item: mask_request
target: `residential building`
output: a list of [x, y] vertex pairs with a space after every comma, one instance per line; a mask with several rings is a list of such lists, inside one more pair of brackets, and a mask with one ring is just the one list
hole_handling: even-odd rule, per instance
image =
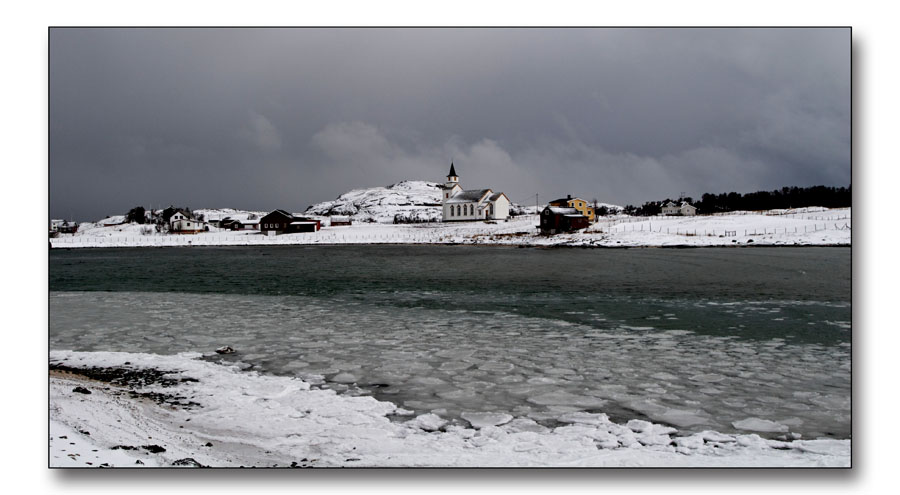
[[540, 219], [540, 227], [541, 233], [549, 235], [573, 231], [586, 228], [590, 225], [589, 219], [578, 210], [574, 208], [553, 206], [548, 206], [541, 212]]
[[574, 208], [580, 212], [580, 213], [588, 218], [591, 223], [596, 222], [596, 213], [594, 208], [586, 201], [578, 197], [574, 198], [570, 195], [567, 195], [567, 198], [563, 198], [551, 201], [548, 205], [552, 206], [568, 208]]
[[286, 233], [315, 232], [319, 231], [321, 227], [321, 223], [319, 220], [302, 217], [298, 217], [281, 209], [277, 209], [259, 219], [259, 230], [263, 233], [270, 235], [274, 235]]

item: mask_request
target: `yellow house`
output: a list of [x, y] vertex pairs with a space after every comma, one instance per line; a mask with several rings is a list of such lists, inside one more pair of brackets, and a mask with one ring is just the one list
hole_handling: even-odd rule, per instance
[[550, 202], [548, 206], [565, 207], [574, 208], [579, 211], [583, 215], [588, 217], [590, 222], [592, 223], [596, 221], [596, 217], [594, 208], [590, 206], [588, 202], [580, 198], [574, 198], [570, 195], [567, 195], [567, 198], [558, 199]]

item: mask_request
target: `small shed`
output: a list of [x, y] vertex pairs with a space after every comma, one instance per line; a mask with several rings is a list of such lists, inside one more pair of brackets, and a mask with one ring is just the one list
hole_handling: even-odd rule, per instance
[[259, 230], [259, 219], [246, 219], [227, 217], [219, 221], [219, 227], [223, 229], [235, 231], [250, 230]]
[[330, 216], [330, 226], [348, 226], [352, 224], [351, 218], [348, 216]]
[[313, 220], [299, 220], [290, 223], [288, 227], [288, 232], [314, 232], [318, 231], [320, 227], [320, 222]]

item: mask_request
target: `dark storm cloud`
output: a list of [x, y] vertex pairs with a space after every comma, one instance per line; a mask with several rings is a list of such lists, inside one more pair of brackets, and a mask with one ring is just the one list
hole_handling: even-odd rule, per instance
[[620, 205], [688, 193], [769, 189], [787, 185], [847, 185], [850, 180], [850, 32], [845, 29], [177, 29], [53, 29], [50, 34], [50, 215], [93, 219], [141, 204], [300, 210], [353, 188], [383, 185], [405, 179], [442, 180], [451, 159], [456, 162], [464, 187], [489, 187], [506, 192], [515, 201], [529, 202], [537, 191], [544, 199], [570, 193]]

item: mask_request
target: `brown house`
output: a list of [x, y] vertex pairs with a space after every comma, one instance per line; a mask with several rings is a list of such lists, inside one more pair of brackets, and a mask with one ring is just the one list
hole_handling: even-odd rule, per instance
[[590, 220], [575, 208], [571, 208], [548, 206], [541, 212], [540, 221], [541, 234], [555, 234], [574, 231], [580, 229], [587, 228], [590, 224]]
[[283, 210], [278, 209], [262, 217], [259, 221], [259, 229], [262, 233], [267, 234], [271, 232], [275, 234], [306, 232], [317, 232], [321, 227], [321, 223], [319, 220], [297, 217]]

